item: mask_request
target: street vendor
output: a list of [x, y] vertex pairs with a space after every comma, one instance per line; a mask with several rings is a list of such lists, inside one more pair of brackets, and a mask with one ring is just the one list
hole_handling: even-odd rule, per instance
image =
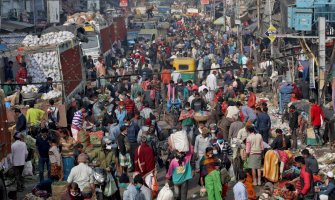
[[47, 82], [42, 85], [39, 89], [39, 93], [47, 93], [53, 90], [53, 79], [51, 77], [47, 77]]

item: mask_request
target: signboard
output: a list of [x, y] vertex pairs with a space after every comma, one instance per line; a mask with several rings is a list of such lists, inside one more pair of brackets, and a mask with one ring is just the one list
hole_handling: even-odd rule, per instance
[[48, 22], [51, 23], [59, 23], [60, 21], [60, 4], [59, 0], [48, 0], [47, 4], [48, 16]]
[[276, 38], [276, 36], [278, 33], [277, 29], [271, 24], [267, 31], [266, 30], [265, 34], [269, 39], [271, 42], [274, 42]]
[[120, 7], [128, 7], [128, 0], [120, 0]]
[[201, 5], [208, 5], [209, 4], [209, 0], [201, 0]]
[[87, 9], [88, 11], [92, 11], [95, 12], [100, 11], [100, 0], [88, 0], [87, 3]]
[[314, 58], [311, 58], [309, 61], [309, 77], [310, 83], [309, 81], [310, 87], [311, 89], [315, 89], [315, 76], [314, 69], [315, 71], [314, 67], [315, 69], [314, 62]]

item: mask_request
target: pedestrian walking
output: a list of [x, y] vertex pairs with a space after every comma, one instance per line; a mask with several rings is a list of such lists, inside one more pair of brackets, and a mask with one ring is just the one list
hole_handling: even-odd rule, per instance
[[14, 135], [14, 138], [15, 142], [11, 145], [11, 149], [12, 163], [14, 168], [15, 178], [16, 183], [17, 187], [16, 188], [18, 192], [22, 192], [24, 189], [24, 179], [22, 175], [23, 170], [24, 168], [25, 162], [28, 156], [28, 152], [26, 143], [23, 140], [23, 136], [18, 132], [17, 131]]

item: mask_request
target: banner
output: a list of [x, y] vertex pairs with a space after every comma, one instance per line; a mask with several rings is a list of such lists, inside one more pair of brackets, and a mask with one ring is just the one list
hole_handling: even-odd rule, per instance
[[128, 0], [120, 0], [120, 7], [128, 7]]
[[88, 0], [87, 3], [87, 9], [88, 11], [92, 11], [95, 12], [100, 11], [100, 1], [98, 0]]
[[201, 5], [208, 5], [209, 4], [209, 0], [201, 0]]
[[47, 2], [48, 18], [48, 22], [51, 23], [59, 23], [60, 21], [60, 4], [59, 0], [50, 0]]

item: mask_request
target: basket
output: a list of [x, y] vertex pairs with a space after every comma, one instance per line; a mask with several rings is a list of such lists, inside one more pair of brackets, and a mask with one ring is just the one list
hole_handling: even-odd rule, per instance
[[198, 122], [201, 121], [207, 121], [209, 119], [209, 115], [206, 113], [195, 113], [194, 118], [194, 120]]
[[30, 93], [21, 93], [21, 94], [24, 99], [34, 99], [39, 97], [37, 96], [41, 96], [41, 94], [33, 92], [28, 92]]

